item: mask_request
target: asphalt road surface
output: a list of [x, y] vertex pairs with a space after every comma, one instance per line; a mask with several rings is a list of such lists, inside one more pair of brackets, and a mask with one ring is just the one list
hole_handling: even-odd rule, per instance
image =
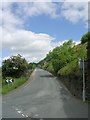
[[77, 99], [73, 97], [70, 93], [65, 87], [62, 83], [58, 82], [57, 78], [48, 72], [41, 69], [35, 69], [27, 83], [26, 83], [21, 87], [8, 94], [3, 96], [2, 99], [2, 117], [5, 118], [24, 118], [32, 116], [30, 117], [34, 118], [88, 118], [88, 105], [80, 100]]

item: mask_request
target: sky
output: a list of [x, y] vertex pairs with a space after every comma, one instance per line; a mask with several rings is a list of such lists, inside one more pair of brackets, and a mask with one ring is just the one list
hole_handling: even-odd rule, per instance
[[88, 1], [90, 0], [79, 0], [79, 2], [76, 0], [60, 0], [56, 1], [48, 0], [23, 0], [23, 3], [22, 0], [3, 0], [0, 4], [0, 43], [2, 43], [0, 46], [1, 49], [0, 54], [2, 56], [0, 59], [0, 66], [2, 61], [3, 60], [8, 59], [10, 56], [20, 54], [24, 57], [25, 57], [28, 62], [38, 62], [44, 58], [49, 51], [54, 49], [56, 47], [63, 44], [63, 42], [68, 41], [66, 40], [72, 39], [76, 44], [80, 43], [80, 40], [83, 34], [85, 34], [88, 30]]

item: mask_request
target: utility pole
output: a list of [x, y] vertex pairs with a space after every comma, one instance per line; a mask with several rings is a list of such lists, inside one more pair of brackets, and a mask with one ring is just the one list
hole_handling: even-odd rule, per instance
[[83, 81], [82, 85], [83, 83], [83, 87], [82, 94], [83, 102], [85, 102], [85, 95], [86, 97], [85, 92], [85, 67], [86, 67], [84, 58], [82, 59], [79, 58], [79, 66], [82, 70], [83, 77], [82, 75], [83, 79], [82, 83]]
[[83, 102], [85, 102], [85, 69], [84, 58], [83, 59]]

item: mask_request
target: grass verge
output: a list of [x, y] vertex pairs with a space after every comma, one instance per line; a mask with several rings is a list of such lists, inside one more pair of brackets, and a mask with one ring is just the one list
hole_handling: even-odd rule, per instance
[[14, 83], [12, 83], [6, 84], [2, 86], [2, 95], [3, 95], [13, 90], [14, 89], [15, 89], [20, 86], [27, 81], [26, 77], [19, 77], [21, 78], [16, 78], [14, 79]]
[[[14, 82], [12, 83], [2, 85], [2, 89], [0, 89], [0, 93], [2, 93], [2, 95], [6, 94], [11, 91], [17, 88], [22, 85], [28, 80], [30, 76], [33, 71], [33, 69], [30, 73], [29, 71], [29, 75], [25, 76], [27, 75], [23, 76], [22, 76], [18, 78], [14, 78]], [[3, 78], [2, 81], [4, 80]]]

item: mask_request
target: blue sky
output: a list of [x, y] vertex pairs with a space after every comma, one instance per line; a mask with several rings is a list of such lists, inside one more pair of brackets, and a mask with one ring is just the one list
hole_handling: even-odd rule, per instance
[[[80, 40], [83, 34], [85, 34], [88, 30], [87, 23], [88, 17], [88, 3], [80, 2], [80, 3], [61, 2], [63, 3], [44, 2], [38, 3], [40, 2], [27, 2], [23, 3], [19, 2], [4, 2], [2, 6], [0, 6], [0, 12], [2, 12], [2, 19], [1, 17], [3, 24], [3, 26], [0, 26], [0, 31], [2, 27], [3, 32], [2, 37], [3, 44], [2, 49], [2, 59], [6, 59], [13, 55], [21, 54], [24, 57], [30, 62], [37, 62], [44, 58], [48, 52], [57, 46], [61, 45], [64, 41], [66, 41], [70, 39], [73, 39], [76, 43], [80, 42]], [[3, 12], [2, 10], [3, 7]]]
[[82, 35], [86, 33], [87, 32], [87, 28], [85, 28], [84, 23], [83, 21], [80, 21], [76, 24], [74, 24], [68, 21], [63, 18], [56, 19], [52, 19], [49, 17], [45, 15], [41, 15], [39, 16], [33, 17], [27, 20], [24, 26], [24, 29], [33, 31], [34, 32], [39, 33], [43, 32], [41, 33], [46, 33], [52, 36], [55, 36], [56, 40], [55, 38], [56, 41], [63, 40], [72, 39], [78, 41], [81, 39]]

